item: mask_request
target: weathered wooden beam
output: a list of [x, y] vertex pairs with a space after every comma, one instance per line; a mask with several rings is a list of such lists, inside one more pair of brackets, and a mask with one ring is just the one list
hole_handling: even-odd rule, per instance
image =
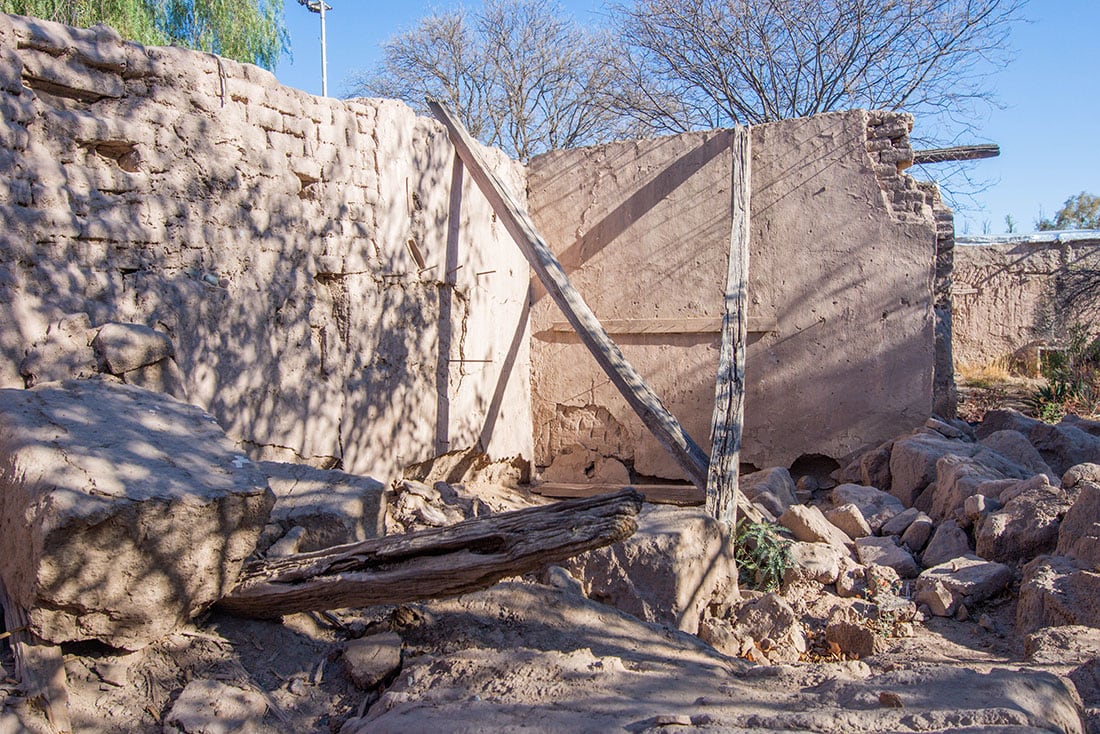
[[429, 99], [428, 105], [434, 114], [448, 129], [452, 143], [474, 180], [552, 298], [604, 371], [645, 425], [673, 457], [695, 485], [701, 488], [706, 486], [709, 459], [621, 352], [578, 291], [571, 284], [561, 264], [523, 209], [484, 162], [475, 142], [460, 121], [441, 103]]
[[543, 496], [559, 499], [589, 497], [611, 492], [616, 492], [629, 487], [640, 493], [648, 504], [668, 504], [682, 506], [699, 506], [705, 504], [705, 491], [692, 485], [684, 484], [638, 484], [632, 485], [596, 483], [541, 482], [531, 486], [529, 491]]
[[0, 580], [0, 604], [3, 608], [5, 625], [11, 633], [10, 642], [13, 652], [17, 678], [26, 697], [39, 705], [46, 714], [49, 723], [57, 734], [66, 734], [72, 731], [68, 700], [67, 677], [62, 654], [58, 646], [40, 639], [30, 631], [26, 610], [14, 602], [8, 594], [2, 580]]
[[922, 164], [983, 159], [999, 156], [1000, 152], [999, 146], [995, 144], [979, 144], [981, 145], [958, 146], [943, 148], [919, 150], [914, 151], [913, 164]]
[[[744, 414], [745, 350], [748, 332], [747, 284], [749, 268], [749, 215], [751, 164], [751, 141], [747, 128], [737, 127], [731, 131], [731, 236], [724, 304], [724, 311], [712, 428], [712, 446], [706, 491], [706, 511], [713, 517], [732, 526], [735, 521], [738, 492], [740, 451]], [[752, 509], [747, 500], [741, 503], [746, 514], [751, 514]]]
[[[649, 319], [637, 318], [611, 319], [599, 319], [608, 334], [632, 335], [649, 334], [718, 334], [723, 332], [723, 316], [705, 317], [656, 318]], [[777, 330], [777, 320], [773, 317], [750, 316], [748, 320], [748, 333], [763, 333]], [[572, 325], [564, 321], [555, 321], [550, 324], [549, 331], [557, 333], [574, 333]]]
[[376, 539], [273, 560], [256, 561], [245, 567], [234, 589], [217, 603], [221, 609], [240, 616], [266, 618], [295, 612], [400, 603], [459, 595], [489, 587], [503, 578], [523, 574], [566, 559], [584, 551], [615, 543], [630, 536], [637, 528], [635, 518], [643, 502], [642, 496], [631, 488], [617, 493], [573, 500], [464, 521], [451, 526]]

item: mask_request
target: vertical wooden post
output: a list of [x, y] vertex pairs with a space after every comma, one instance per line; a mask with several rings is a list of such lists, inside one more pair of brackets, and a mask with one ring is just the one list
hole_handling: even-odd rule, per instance
[[559, 261], [524, 211], [485, 164], [473, 140], [461, 122], [441, 103], [429, 99], [428, 104], [434, 115], [447, 127], [452, 142], [471, 175], [551, 296], [600, 366], [654, 436], [670, 453], [698, 488], [707, 486], [708, 457], [691, 438], [617, 347], [581, 295], [572, 285]]
[[2, 580], [0, 580], [0, 605], [3, 609], [5, 627], [12, 631], [10, 641], [14, 656], [17, 677], [27, 698], [37, 702], [45, 712], [50, 725], [57, 734], [67, 734], [72, 732], [68, 701], [67, 680], [63, 657], [59, 647], [36, 637], [30, 630], [26, 611], [9, 596]]
[[751, 161], [751, 145], [749, 131], [744, 126], [731, 130], [732, 199], [731, 204], [732, 226], [721, 342], [712, 428], [712, 448], [706, 488], [706, 509], [710, 515], [731, 525], [736, 521], [735, 505], [748, 506], [746, 501], [737, 502], [740, 453], [744, 407], [745, 348], [748, 328], [747, 307], [747, 285], [749, 258], [749, 216]]

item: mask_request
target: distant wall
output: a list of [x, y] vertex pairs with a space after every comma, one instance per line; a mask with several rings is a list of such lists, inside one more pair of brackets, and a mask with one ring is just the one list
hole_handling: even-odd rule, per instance
[[[190, 395], [256, 456], [293, 459], [386, 478], [406, 464], [479, 443], [494, 456], [531, 455], [527, 312], [529, 268], [461, 167], [441, 126], [392, 101], [322, 99], [279, 85], [271, 74], [252, 66], [176, 48], [145, 48], [121, 41], [110, 29], [75, 30], [47, 22], [0, 15], [0, 300], [0, 387], [24, 386], [19, 363], [64, 314], [87, 312], [93, 325], [114, 321], [144, 323], [170, 336]], [[488, 152], [503, 177], [522, 196], [524, 171], [496, 151]]]
[[[951, 217], [930, 192], [901, 172], [913, 158], [908, 138], [912, 118], [891, 113], [853, 111], [753, 127], [751, 226], [746, 416], [742, 461], [761, 466], [790, 465], [804, 453], [839, 458], [866, 444], [890, 438], [925, 420], [933, 411], [935, 277], [938, 242], [936, 212]], [[633, 323], [635, 332], [612, 335], [696, 441], [708, 450], [719, 340], [717, 327], [705, 333], [653, 333], [648, 322], [721, 317], [731, 232], [729, 133], [717, 131], [550, 153], [532, 161], [528, 168], [530, 206], [537, 224], [598, 317]], [[536, 462], [544, 466], [577, 445], [632, 464], [637, 474], [678, 479], [684, 475], [642, 426], [575, 337], [554, 325], [563, 318], [537, 287], [532, 312], [532, 356]]]
[[957, 363], [979, 365], [1012, 358], [1022, 348], [1036, 343], [1054, 345], [1064, 340], [1072, 326], [1079, 323], [1087, 327], [1093, 335], [1100, 333], [1100, 232], [1041, 232], [1028, 234], [969, 238], [957, 246], [952, 298], [954, 309], [954, 355]]

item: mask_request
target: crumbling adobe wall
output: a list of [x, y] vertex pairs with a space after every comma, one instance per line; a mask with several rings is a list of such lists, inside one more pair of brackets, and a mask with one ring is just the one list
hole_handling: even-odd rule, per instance
[[[271, 74], [252, 66], [175, 48], [146, 48], [122, 41], [107, 27], [77, 30], [47, 22], [0, 15], [0, 303], [0, 387], [23, 387], [20, 362], [65, 314], [87, 313], [93, 326], [113, 321], [147, 324], [171, 337], [190, 398], [212, 412], [229, 433], [257, 456], [297, 460], [385, 478], [403, 465], [478, 443], [493, 456], [531, 455], [527, 312], [529, 268], [471, 181], [464, 176], [442, 127], [391, 101], [322, 99], [279, 85]], [[488, 154], [513, 189], [523, 192], [523, 170], [498, 152]]]
[[1037, 344], [1058, 345], [1064, 341], [1075, 324], [1082, 324], [1095, 336], [1100, 326], [1100, 237], [1096, 233], [1052, 232], [1002, 236], [972, 237], [956, 248], [956, 266], [952, 298], [954, 306], [954, 355], [957, 363], [978, 366], [1001, 360], [1013, 360], [1025, 346]]
[[[752, 185], [746, 416], [742, 461], [759, 466], [790, 465], [804, 453], [839, 458], [866, 444], [890, 438], [925, 420], [933, 412], [935, 290], [938, 233], [930, 193], [901, 172], [913, 157], [907, 140], [912, 121], [904, 115], [856, 110], [753, 127]], [[697, 442], [708, 449], [720, 333], [645, 333], [645, 322], [657, 319], [697, 319], [721, 316], [731, 232], [729, 133], [721, 130], [551, 153], [533, 160], [528, 168], [530, 205], [537, 224], [600, 319], [632, 319], [636, 333], [612, 335]], [[553, 326], [562, 316], [537, 288], [532, 313], [532, 376], [537, 464], [546, 465], [576, 444], [630, 462], [639, 475], [678, 478], [684, 476], [642, 426], [574, 336]]]

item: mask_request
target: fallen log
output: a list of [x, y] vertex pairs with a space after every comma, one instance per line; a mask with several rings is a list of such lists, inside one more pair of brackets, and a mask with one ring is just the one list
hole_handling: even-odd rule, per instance
[[454, 596], [486, 588], [503, 578], [523, 574], [569, 558], [584, 551], [609, 545], [629, 537], [638, 528], [635, 519], [644, 497], [631, 488], [616, 493], [572, 500], [464, 521], [451, 526], [392, 536], [282, 558], [249, 563], [234, 588], [218, 602], [218, 608], [243, 617], [266, 618], [298, 612], [399, 603]]

